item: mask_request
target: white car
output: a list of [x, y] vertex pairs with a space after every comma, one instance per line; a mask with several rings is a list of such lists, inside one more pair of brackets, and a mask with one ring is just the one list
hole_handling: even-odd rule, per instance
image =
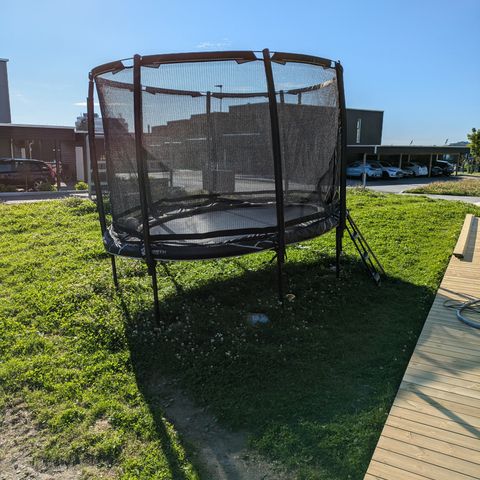
[[402, 169], [393, 166], [387, 162], [382, 161], [377, 163], [373, 164], [374, 166], [378, 166], [382, 169], [382, 173], [383, 177], [388, 178], [403, 178], [405, 174], [404, 173]]
[[412, 171], [413, 172], [415, 176], [427, 176], [428, 174], [428, 167], [424, 166], [425, 165], [420, 165], [416, 163], [411, 162], [409, 163], [405, 163], [402, 167], [403, 169]]
[[[364, 166], [363, 162], [358, 161], [352, 163], [347, 166], [346, 173], [348, 177], [361, 177], [364, 172]], [[365, 165], [365, 172], [368, 178], [378, 178], [382, 177], [382, 169], [368, 162]]]

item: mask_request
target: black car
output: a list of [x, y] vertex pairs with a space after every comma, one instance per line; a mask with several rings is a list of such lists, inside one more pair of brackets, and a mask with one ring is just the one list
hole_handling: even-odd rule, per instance
[[51, 167], [43, 161], [28, 159], [4, 158], [0, 158], [0, 184], [17, 188], [39, 190], [41, 183], [55, 183], [56, 179], [55, 173]]
[[440, 176], [444, 175], [443, 169], [440, 167], [436, 165], [433, 165], [431, 171], [431, 176]]
[[438, 167], [442, 170], [442, 174], [446, 176], [448, 176], [452, 174], [455, 170], [454, 166], [449, 162], [444, 160], [437, 160], [434, 164], [434, 166]]

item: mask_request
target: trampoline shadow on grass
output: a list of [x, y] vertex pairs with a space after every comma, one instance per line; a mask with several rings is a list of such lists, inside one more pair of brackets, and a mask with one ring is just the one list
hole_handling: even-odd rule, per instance
[[[268, 264], [257, 270], [249, 269], [245, 259], [211, 262], [205, 270], [209, 276], [198, 286], [176, 290], [161, 301], [161, 325], [153, 331], [153, 324], [139, 322], [135, 317], [126, 322], [133, 367], [139, 387], [148, 403], [157, 425], [159, 438], [164, 438], [164, 414], [169, 419], [198, 454], [200, 463], [205, 463], [205, 451], [216, 460], [208, 466], [220, 474], [217, 478], [244, 478], [240, 469], [235, 473], [227, 459], [238, 454], [238, 444], [226, 454], [223, 449], [216, 457], [214, 439], [197, 435], [196, 420], [204, 414], [218, 422], [227, 439], [237, 431], [244, 440], [242, 450], [247, 446], [271, 460], [277, 460], [284, 466], [307, 475], [326, 475], [330, 478], [359, 478], [366, 468], [434, 295], [429, 289], [388, 277], [378, 289], [365, 274], [361, 262], [345, 258], [345, 274], [338, 281], [331, 269], [333, 261], [331, 256], [304, 255], [300, 262], [291, 248], [287, 271], [295, 300], [280, 307], [275, 294], [275, 267]], [[251, 326], [246, 321], [247, 313], [264, 312], [271, 321], [265, 325]], [[188, 408], [183, 417], [181, 406], [175, 409], [175, 401], [182, 403], [184, 397], [194, 406], [194, 413]], [[222, 280], [214, 279], [228, 268], [235, 268], [235, 276]], [[143, 319], [150, 313], [143, 311], [134, 316]], [[204, 268], [195, 263], [192, 268]], [[215, 478], [210, 472], [205, 478]]]

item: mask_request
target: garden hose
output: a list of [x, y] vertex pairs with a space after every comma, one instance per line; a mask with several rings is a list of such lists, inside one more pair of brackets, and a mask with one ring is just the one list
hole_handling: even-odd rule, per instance
[[[480, 298], [476, 298], [478, 299], [473, 299], [466, 302], [456, 302], [451, 300], [447, 300], [443, 303], [445, 307], [455, 309], [457, 318], [464, 323], [474, 328], [480, 329]], [[479, 320], [474, 320], [465, 316], [463, 312], [469, 312], [467, 311], [473, 312], [478, 315]]]

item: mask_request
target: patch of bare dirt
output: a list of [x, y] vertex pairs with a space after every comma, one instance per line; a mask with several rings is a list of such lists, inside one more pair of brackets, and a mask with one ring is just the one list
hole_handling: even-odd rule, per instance
[[42, 438], [34, 424], [32, 417], [23, 404], [6, 407], [0, 420], [0, 480], [82, 480], [90, 478], [111, 478], [108, 472], [104, 472], [92, 466], [84, 465], [49, 465], [34, 459], [33, 452], [42, 445]]
[[192, 445], [197, 453], [197, 461], [206, 472], [209, 480], [292, 480], [292, 475], [288, 473], [277, 464], [270, 462], [248, 449], [247, 444], [247, 435], [242, 432], [231, 432], [219, 426], [214, 416], [197, 406], [179, 389], [174, 381], [162, 378], [152, 381], [152, 390], [166, 399], [162, 404], [167, 420], [171, 422], [183, 438]]
[[[194, 404], [178, 387], [174, 381], [159, 379], [152, 383], [152, 390], [165, 400], [161, 402], [167, 418], [186, 441], [193, 446], [197, 456], [196, 460], [204, 473], [201, 477], [210, 480], [291, 480], [293, 476], [284, 471], [279, 464], [270, 462], [247, 448], [247, 435], [242, 432], [231, 432], [218, 425], [214, 416]], [[115, 472], [88, 465], [54, 465], [46, 464], [34, 458], [34, 452], [42, 447], [42, 437], [25, 405], [19, 404], [7, 407], [0, 421], [0, 480], [67, 480], [108, 479], [115, 478]], [[108, 421], [100, 419], [94, 426], [94, 430], [101, 431], [109, 427]]]

